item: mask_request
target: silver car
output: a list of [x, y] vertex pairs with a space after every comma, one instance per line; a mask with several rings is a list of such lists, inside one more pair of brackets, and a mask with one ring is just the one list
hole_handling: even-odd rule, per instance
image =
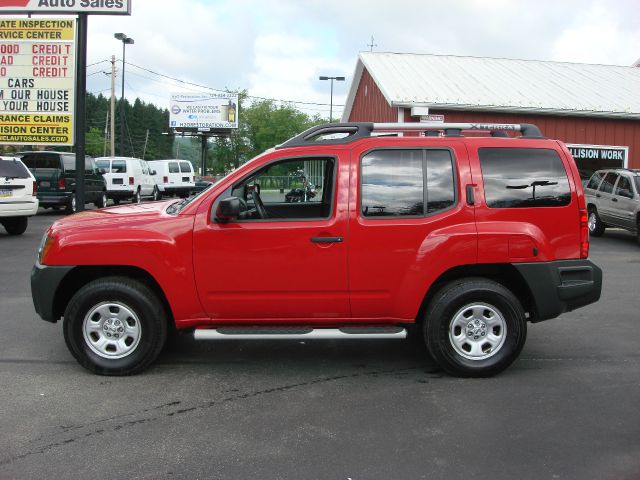
[[594, 236], [601, 236], [607, 227], [623, 228], [635, 233], [640, 245], [640, 170], [619, 169], [597, 170], [590, 179], [585, 188], [586, 201], [589, 215], [588, 224], [590, 234]]

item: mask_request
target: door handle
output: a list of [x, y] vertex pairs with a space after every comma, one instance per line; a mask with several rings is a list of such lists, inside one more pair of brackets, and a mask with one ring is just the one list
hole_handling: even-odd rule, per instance
[[312, 243], [342, 243], [343, 241], [343, 237], [311, 237], [311, 239], [310, 239]]
[[613, 203], [614, 202], [618, 202], [618, 199], [616, 198], [612, 198]]
[[467, 184], [466, 189], [467, 204], [471, 206], [475, 205], [475, 203], [474, 190], [473, 185], [468, 185]]

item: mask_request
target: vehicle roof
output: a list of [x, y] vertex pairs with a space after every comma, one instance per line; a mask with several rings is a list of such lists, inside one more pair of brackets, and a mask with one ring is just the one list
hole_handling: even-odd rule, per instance
[[127, 157], [119, 156], [116, 156], [112, 157], [99, 157], [95, 158], [96, 162], [98, 160], [142, 160], [142, 159], [134, 157]]
[[640, 169], [615, 168], [611, 168], [607, 169], [603, 169], [597, 170], [594, 174], [596, 173], [605, 172], [625, 173], [630, 174], [633, 176], [640, 176]]

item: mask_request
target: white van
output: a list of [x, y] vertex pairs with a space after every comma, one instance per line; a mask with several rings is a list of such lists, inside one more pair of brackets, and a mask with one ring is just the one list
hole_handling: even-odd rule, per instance
[[152, 170], [156, 171], [154, 178], [159, 188], [162, 195], [169, 196], [177, 195], [183, 197], [190, 195], [195, 189], [195, 176], [192, 164], [188, 160], [172, 159], [166, 160], [156, 160], [148, 162]]
[[107, 184], [107, 197], [113, 199], [114, 204], [118, 204], [122, 199], [132, 199], [133, 202], [139, 203], [143, 197], [150, 197], [154, 200], [158, 200], [162, 197], [160, 191], [155, 181], [149, 166], [146, 161], [137, 158], [127, 157], [101, 157], [95, 159], [97, 167], [105, 170], [104, 176]]
[[28, 223], [28, 217], [37, 214], [39, 202], [36, 196], [36, 180], [27, 167], [16, 157], [0, 157], [0, 223], [5, 229], [9, 235], [20, 235], [26, 230]]

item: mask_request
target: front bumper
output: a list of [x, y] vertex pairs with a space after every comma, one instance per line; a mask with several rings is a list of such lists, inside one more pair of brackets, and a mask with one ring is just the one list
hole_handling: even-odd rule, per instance
[[54, 303], [56, 294], [59, 286], [64, 278], [74, 267], [70, 266], [51, 266], [41, 265], [38, 261], [34, 266], [31, 273], [31, 290], [33, 302], [36, 312], [43, 320], [54, 323], [60, 318], [60, 315], [55, 313], [55, 307]]
[[562, 261], [526, 263], [518, 263], [512, 264], [519, 272], [527, 284], [532, 295], [535, 308], [531, 321], [536, 322], [554, 318], [565, 312], [571, 311], [599, 300], [602, 288], [602, 270], [589, 260], [564, 260]]

